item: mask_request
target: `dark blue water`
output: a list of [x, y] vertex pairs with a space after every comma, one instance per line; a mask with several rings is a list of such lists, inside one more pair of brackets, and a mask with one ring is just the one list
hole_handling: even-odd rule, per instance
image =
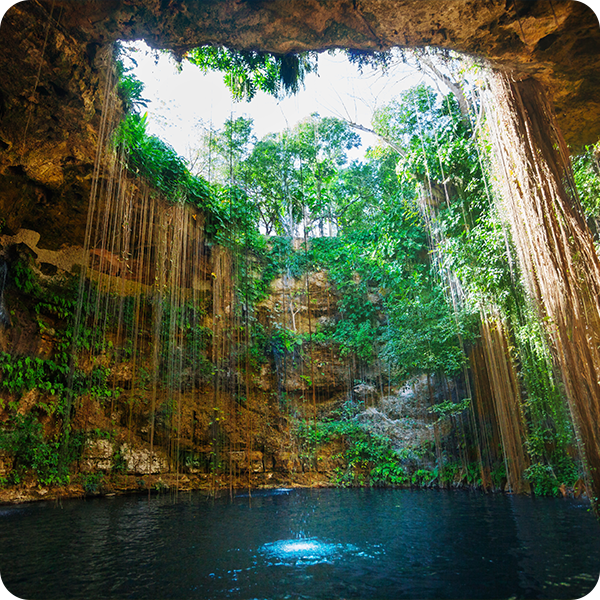
[[0, 508], [0, 572], [5, 586], [16, 596], [31, 600], [80, 599], [257, 598], [354, 598], [365, 599], [409, 598], [418, 599], [581, 598], [593, 589], [600, 573], [600, 526], [584, 503], [567, 499], [530, 498], [462, 492], [391, 490], [348, 490], [329, 489], [267, 492], [213, 499], [198, 493], [174, 496], [128, 496]]

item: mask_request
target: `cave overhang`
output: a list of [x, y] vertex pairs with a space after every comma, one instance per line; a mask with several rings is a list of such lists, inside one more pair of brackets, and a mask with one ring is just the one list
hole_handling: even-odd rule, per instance
[[209, 44], [284, 54], [342, 48], [371, 51], [399, 48], [434, 46], [478, 57], [518, 79], [535, 78], [544, 85], [556, 113], [559, 125], [573, 152], [600, 139], [600, 28], [594, 12], [583, 3], [566, 0], [30, 0], [13, 5], [5, 14], [0, 27], [0, 212], [7, 232], [14, 236], [21, 227], [44, 232], [43, 241], [51, 249], [81, 240], [104, 107], [107, 73], [114, 69], [112, 50], [114, 41], [143, 39], [155, 48], [169, 49], [180, 56], [191, 48]]
[[[219, 0], [54, 0], [53, 12], [60, 15], [60, 24], [85, 44], [103, 44], [119, 39], [143, 39], [156, 48], [169, 49], [180, 55], [192, 47], [209, 44], [284, 54], [312, 50], [317, 51], [340, 47], [374, 51], [398, 47], [442, 47], [486, 59], [494, 66], [510, 71], [516, 78], [535, 77], [549, 90], [564, 136], [574, 146], [593, 143], [600, 138], [600, 73], [598, 55], [600, 48], [600, 30], [596, 16], [584, 3], [566, 0]], [[49, 12], [53, 4], [48, 0], [39, 1]]]

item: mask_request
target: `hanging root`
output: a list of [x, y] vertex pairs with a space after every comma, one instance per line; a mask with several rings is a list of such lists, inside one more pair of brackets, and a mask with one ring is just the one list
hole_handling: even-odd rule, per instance
[[11, 326], [10, 312], [7, 308], [4, 297], [4, 290], [6, 283], [6, 279], [8, 268], [6, 262], [2, 261], [0, 264], [0, 323], [6, 328]]
[[502, 196], [510, 218], [513, 237], [530, 294], [536, 299], [539, 310], [553, 342], [575, 425], [581, 453], [584, 457], [595, 497], [600, 496], [600, 265], [591, 234], [578, 208], [578, 200], [570, 167], [568, 152], [543, 89], [534, 79], [516, 82], [505, 75], [497, 73], [490, 76], [491, 96], [488, 101], [492, 136], [496, 149], [496, 173], [502, 188]]

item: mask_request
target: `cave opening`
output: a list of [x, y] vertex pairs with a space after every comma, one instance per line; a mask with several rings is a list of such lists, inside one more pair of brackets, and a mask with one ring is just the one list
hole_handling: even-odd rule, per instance
[[[492, 80], [481, 65], [462, 62], [425, 50], [417, 53], [414, 70], [427, 68], [439, 91], [419, 82], [373, 112], [369, 127], [334, 117], [312, 116], [283, 131], [254, 139], [251, 118], [229, 116], [222, 128], [206, 128], [192, 161], [204, 164], [204, 177], [191, 172], [173, 149], [149, 132], [143, 89], [128, 68], [117, 62], [119, 82], [105, 85], [103, 119], [83, 249], [93, 276], [81, 279], [75, 314], [75, 354], [86, 336], [88, 378], [110, 379], [111, 410], [125, 389], [127, 411], [120, 418], [130, 444], [136, 435], [134, 424], [146, 423], [141, 441], [149, 444], [152, 456], [158, 415], [167, 469], [197, 463], [212, 469], [211, 485], [222, 486], [214, 474], [224, 475], [231, 487], [241, 486], [243, 470], [251, 483], [250, 454], [264, 457], [266, 446], [253, 452], [253, 435], [232, 434], [222, 423], [236, 423], [254, 391], [261, 406], [273, 398], [285, 416], [292, 454], [301, 452], [302, 436], [320, 437], [318, 421], [329, 425], [341, 415], [364, 421], [358, 433], [386, 433], [391, 463], [383, 483], [413, 482], [447, 484], [454, 481], [511, 491], [548, 490], [548, 468], [555, 488], [579, 490], [586, 487], [582, 442], [573, 430], [560, 393], [561, 377], [551, 365], [550, 343], [536, 316], [535, 285], [518, 272], [529, 251], [525, 234], [513, 240], [493, 170], [492, 158], [482, 150], [485, 143], [503, 144], [492, 117], [485, 138], [473, 143], [484, 112], [495, 114], [483, 95]], [[416, 448], [430, 446], [429, 458], [405, 468], [393, 463], [396, 453], [415, 454], [402, 440], [407, 419], [421, 422]], [[485, 340], [482, 365], [488, 385], [474, 401], [475, 370], [471, 358], [479, 336]], [[352, 129], [374, 133], [381, 144], [367, 151], [364, 161], [348, 161], [346, 154], [361, 142]], [[373, 483], [384, 466], [367, 459], [369, 477], [350, 468], [332, 480]], [[537, 337], [538, 356], [524, 343], [514, 358], [507, 349], [522, 329]], [[427, 391], [412, 414], [399, 398], [417, 387]], [[477, 239], [492, 236], [499, 230], [498, 247], [480, 248]], [[503, 276], [507, 304], [492, 299]], [[214, 406], [207, 409], [197, 398], [210, 388]], [[464, 73], [487, 80], [478, 91]], [[538, 435], [553, 440], [530, 452]], [[478, 407], [485, 396], [491, 401], [492, 413]], [[69, 391], [65, 421], [70, 424], [72, 409]], [[252, 432], [252, 414], [239, 431]], [[473, 255], [497, 256], [496, 265]], [[318, 307], [318, 295], [326, 296], [327, 307]], [[110, 373], [128, 372], [122, 383]], [[143, 391], [138, 390], [139, 368], [144, 377]], [[410, 290], [404, 283], [424, 278]], [[545, 421], [548, 411], [555, 416], [550, 427]], [[88, 410], [85, 426], [93, 429]]]
[[[364, 125], [314, 114], [279, 134], [272, 133], [252, 142], [252, 121], [246, 116], [233, 118], [230, 110], [223, 128], [204, 131], [204, 157], [196, 150], [195, 160], [222, 197], [204, 213], [203, 231], [192, 230], [192, 246], [180, 245], [179, 237], [188, 235], [184, 216], [167, 216], [163, 209], [132, 207], [132, 195], [106, 184], [110, 194], [129, 203], [129, 207], [98, 209], [95, 243], [85, 251], [94, 254], [94, 269], [104, 276], [133, 279], [147, 286], [154, 278], [181, 314], [186, 296], [173, 300], [175, 285], [200, 291], [199, 274], [191, 274], [192, 284], [183, 282], [190, 257], [201, 257], [204, 278], [212, 277], [212, 298], [193, 299], [194, 306], [206, 304], [203, 327], [211, 333], [207, 353], [215, 364], [229, 363], [229, 369], [214, 366], [212, 386], [247, 402], [256, 384], [247, 374], [259, 366], [263, 380], [274, 375], [275, 382], [261, 382], [257, 392], [263, 403], [269, 391], [292, 422], [293, 435], [310, 426], [309, 437], [320, 436], [318, 422], [336, 421], [343, 410], [345, 421], [351, 414], [374, 434], [384, 429], [396, 452], [413, 453], [401, 440], [408, 420], [421, 422], [413, 436], [422, 448], [430, 444], [434, 470], [413, 467], [415, 481], [472, 476], [485, 487], [507, 486], [511, 489], [527, 489], [520, 417], [496, 406], [497, 423], [490, 425], [503, 433], [503, 452], [498, 456], [489, 450], [495, 444], [487, 438], [459, 456], [451, 441], [443, 448], [439, 430], [446, 410], [457, 420], [462, 437], [474, 437], [467, 420], [475, 418], [475, 406], [471, 404], [471, 378], [466, 367], [472, 334], [467, 332], [483, 307], [465, 309], [465, 294], [456, 274], [441, 266], [451, 256], [441, 251], [449, 225], [437, 214], [442, 203], [451, 214], [451, 197], [474, 222], [473, 196], [485, 194], [482, 187], [469, 199], [459, 195], [448, 169], [459, 171], [461, 165], [442, 163], [441, 154], [464, 136], [461, 119], [473, 130], [482, 107], [461, 111], [467, 103], [464, 92], [452, 102], [418, 80], [398, 104], [382, 107], [373, 120], [380, 121], [382, 147], [367, 152], [370, 160], [349, 162], [345, 154], [361, 141], [351, 130], [353, 125], [368, 130]], [[157, 170], [138, 149], [149, 145], [136, 137], [126, 140], [130, 171], [142, 172], [158, 188], [167, 191], [165, 170]], [[193, 435], [180, 435], [181, 423], [168, 434], [192, 461], [202, 454], [196, 442], [199, 410], [194, 410]], [[216, 429], [211, 421], [208, 440], [222, 454], [250, 459], [249, 441], [239, 441], [233, 450], [228, 436], [216, 438]], [[405, 292], [412, 300], [395, 306], [385, 301], [386, 295], [398, 295], [401, 280], [418, 278], [417, 269], [427, 269], [426, 283]], [[161, 238], [146, 222], [148, 209], [160, 223], [173, 221], [173, 232], [164, 234], [164, 242], [149, 242], [142, 232]], [[181, 351], [181, 341], [174, 340], [175, 327], [165, 340], [154, 339], [152, 346], [165, 345], [165, 355]], [[415, 182], [386, 192], [377, 181], [400, 175]], [[448, 344], [434, 334], [444, 321], [455, 321]], [[210, 219], [226, 223], [216, 248], [210, 232]], [[389, 237], [414, 237], [414, 249], [405, 245], [390, 249]], [[233, 341], [221, 319], [229, 320], [245, 334]], [[163, 266], [140, 267], [157, 261], [164, 254], [180, 275]], [[221, 421], [231, 421], [232, 406], [226, 403], [217, 410]], [[95, 317], [92, 330], [104, 331], [107, 313]], [[389, 478], [399, 482], [408, 475], [395, 464]], [[177, 175], [169, 192], [185, 199], [186, 189], [178, 189]], [[504, 236], [505, 264], [515, 262]], [[153, 305], [162, 320], [164, 299], [161, 295]], [[401, 145], [418, 149], [394, 166], [398, 157], [406, 154]], [[140, 223], [137, 243], [145, 245], [146, 256], [136, 248], [136, 218]], [[181, 396], [171, 392], [169, 402], [180, 409]], [[402, 388], [414, 410], [402, 405], [399, 394]], [[175, 370], [166, 378], [174, 383], [185, 379]], [[426, 398], [415, 401], [415, 388], [426, 389]], [[412, 229], [409, 214], [418, 214], [421, 222]], [[247, 354], [263, 357], [251, 369]], [[201, 222], [192, 204], [190, 215], [196, 227]], [[506, 393], [506, 402], [514, 404], [516, 389]], [[409, 340], [423, 336], [429, 349]], [[180, 368], [171, 357], [163, 370]], [[472, 148], [471, 162], [485, 160]], [[389, 163], [385, 177], [380, 175], [383, 160]], [[440, 143], [443, 128], [454, 130]], [[318, 295], [326, 296], [326, 306], [318, 306]], [[384, 128], [397, 129], [394, 141]], [[135, 323], [132, 338], [145, 326]], [[336, 271], [330, 258], [345, 265]], [[406, 324], [423, 320], [422, 329]], [[352, 468], [342, 481], [355, 479]], [[420, 313], [410, 302], [427, 306]], [[388, 223], [381, 212], [395, 214]], [[382, 465], [373, 464], [370, 470], [376, 474]], [[422, 60], [431, 61], [431, 52], [425, 52]], [[497, 395], [504, 384], [497, 379]], [[457, 71], [457, 61], [446, 66]], [[395, 283], [389, 272], [397, 270]], [[150, 371], [161, 371], [157, 362]], [[430, 263], [427, 255], [439, 256]], [[475, 438], [487, 435], [484, 428]], [[369, 227], [360, 226], [368, 217]]]

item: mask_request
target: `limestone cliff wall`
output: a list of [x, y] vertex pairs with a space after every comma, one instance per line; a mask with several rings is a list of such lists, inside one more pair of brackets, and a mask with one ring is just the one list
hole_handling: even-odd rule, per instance
[[[230, 306], [221, 305], [218, 297], [227, 297], [227, 282], [213, 276], [227, 251], [214, 248], [203, 271], [207, 273], [203, 286], [181, 293], [196, 304], [200, 330], [213, 332], [191, 361], [172, 367], [182, 350], [153, 335], [152, 311], [157, 299], [149, 286], [128, 290], [126, 268], [116, 272], [112, 266], [120, 260], [116, 255], [88, 271], [90, 289], [105, 290], [89, 305], [92, 311], [82, 318], [81, 338], [93, 340], [91, 346], [79, 345], [75, 379], [80, 383], [72, 408], [71, 427], [85, 436], [83, 451], [71, 468], [73, 481], [94, 481], [103, 474], [121, 474], [123, 487], [130, 489], [142, 481], [180, 486], [179, 477], [188, 477], [186, 485], [210, 487], [296, 484], [327, 485], [343, 465], [344, 439], [337, 438], [308, 451], [298, 426], [339, 417], [344, 406], [358, 407], [358, 421], [375, 434], [389, 435], [397, 446], [434, 442], [433, 417], [427, 412], [432, 392], [418, 380], [401, 391], [382, 386], [376, 367], [361, 371], [363, 382], [357, 383], [356, 358], [341, 355], [337, 343], [311, 340], [311, 336], [339, 320], [336, 294], [325, 272], [312, 272], [301, 278], [279, 277], [272, 282], [269, 295], [254, 309], [267, 341], [260, 346], [261, 355], [246, 363], [243, 337], [232, 342], [243, 323]], [[74, 313], [55, 311], [64, 298], [71, 298], [85, 259], [83, 248], [74, 246], [55, 251], [38, 248], [40, 234], [32, 230], [19, 230], [16, 235], [0, 237], [1, 257], [9, 264], [5, 303], [12, 317], [11, 327], [0, 329], [0, 351], [26, 371], [33, 364], [60, 364], [66, 333], [72, 326]], [[13, 372], [5, 369], [0, 377], [1, 390], [0, 419], [3, 428], [11, 428], [17, 415], [30, 416], [41, 423], [47, 439], [59, 439], [64, 424], [64, 413], [59, 412], [66, 392], [52, 392], [40, 370], [20, 386], [7, 385]], [[20, 288], [14, 280], [26, 264], [41, 287], [36, 291]], [[124, 315], [131, 310], [141, 313], [135, 339], [130, 332], [135, 322], [113, 320], [121, 307]], [[8, 478], [13, 467], [9, 456], [3, 453], [0, 476]], [[100, 322], [93, 316], [101, 305], [107, 305]], [[289, 344], [280, 345], [283, 332]], [[25, 491], [13, 490], [16, 499]]]

